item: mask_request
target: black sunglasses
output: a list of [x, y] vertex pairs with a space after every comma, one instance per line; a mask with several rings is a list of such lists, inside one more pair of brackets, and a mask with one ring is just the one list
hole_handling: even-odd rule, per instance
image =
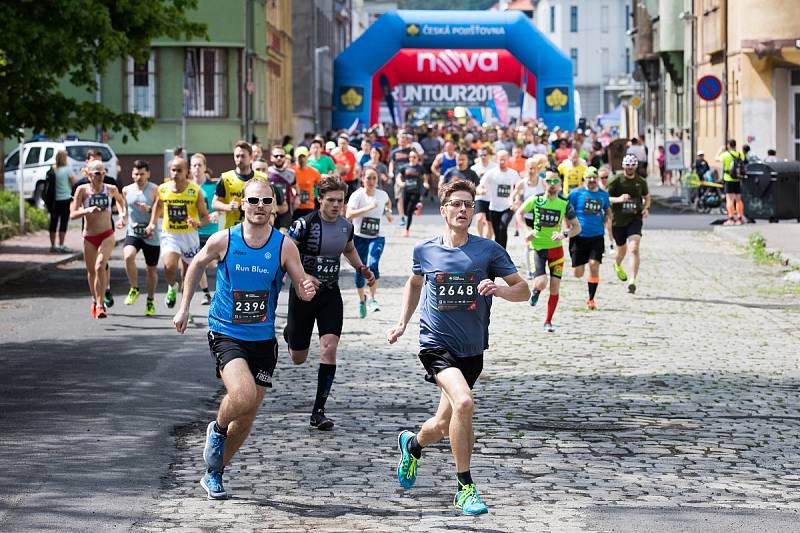
[[246, 199], [247, 203], [253, 206], [256, 206], [260, 204], [267, 205], [271, 205], [275, 199], [272, 197], [247, 197]]
[[272, 157], [277, 158], [284, 158], [285, 156], [285, 154], [273, 154]]

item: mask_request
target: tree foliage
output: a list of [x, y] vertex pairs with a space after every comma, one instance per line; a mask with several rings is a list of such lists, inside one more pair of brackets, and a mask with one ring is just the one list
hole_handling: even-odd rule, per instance
[[[117, 113], [93, 101], [96, 88], [95, 72], [102, 74], [113, 60], [130, 56], [139, 61], [147, 60], [151, 40], [160, 37], [187, 39], [206, 36], [206, 25], [190, 22], [186, 17], [186, 11], [196, 8], [198, 0], [3, 0], [3, 37], [0, 41], [0, 137], [16, 137], [19, 128], [27, 128], [50, 135], [83, 130], [96, 124], [109, 131], [128, 130], [134, 137], [152, 124], [152, 120], [132, 113]], [[87, 92], [87, 99], [76, 99], [63, 95], [59, 86], [62, 79]]]

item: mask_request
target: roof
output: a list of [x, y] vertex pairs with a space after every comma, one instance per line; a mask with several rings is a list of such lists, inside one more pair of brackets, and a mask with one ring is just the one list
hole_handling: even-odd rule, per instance
[[[506, 9], [509, 10], [532, 11], [534, 10], [533, 0], [514, 0], [512, 1], [508, 1]], [[498, 2], [489, 9], [492, 10], [499, 10], [501, 2]]]

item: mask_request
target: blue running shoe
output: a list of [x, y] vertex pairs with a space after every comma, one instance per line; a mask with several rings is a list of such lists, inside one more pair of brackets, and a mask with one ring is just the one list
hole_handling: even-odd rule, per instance
[[418, 459], [411, 454], [408, 448], [410, 441], [415, 434], [409, 431], [402, 431], [398, 437], [398, 446], [401, 453], [401, 457], [397, 467], [397, 476], [400, 483], [404, 489], [408, 489], [412, 488], [416, 480]]
[[228, 494], [222, 483], [222, 472], [214, 471], [209, 470], [200, 481], [201, 486], [206, 490], [208, 499], [219, 500], [226, 499], [228, 498]]
[[470, 515], [476, 515], [488, 513], [488, 507], [482, 502], [474, 483], [467, 485], [461, 485], [461, 490], [457, 491], [454, 498], [454, 505], [457, 509], [461, 510], [463, 514]]
[[540, 291], [532, 290], [531, 291], [529, 301], [530, 306], [536, 306], [538, 300], [541, 293]]
[[223, 462], [224, 448], [226, 436], [219, 433], [214, 430], [215, 421], [211, 421], [207, 427], [206, 442], [203, 455], [206, 463], [209, 469], [220, 473], [223, 469]]

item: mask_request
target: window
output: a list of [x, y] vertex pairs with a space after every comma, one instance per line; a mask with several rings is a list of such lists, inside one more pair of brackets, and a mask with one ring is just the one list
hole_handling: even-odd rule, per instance
[[631, 28], [631, 6], [627, 4], [625, 6], [625, 28], [626, 32], [630, 30]]
[[570, 32], [574, 33], [578, 32], [578, 6], [570, 6]]
[[16, 170], [19, 166], [19, 150], [15, 150], [10, 157], [9, 157], [5, 166], [5, 171]]
[[549, 19], [550, 31], [551, 33], [555, 33], [556, 29], [556, 7], [554, 6], [550, 6], [549, 13]]
[[136, 63], [133, 58], [128, 58], [126, 80], [127, 78], [127, 104], [128, 112], [150, 117], [155, 117], [155, 62], [154, 53], [151, 53], [149, 59], [143, 63]]
[[44, 157], [43, 162], [47, 162], [53, 157], [54, 153], [54, 148], [47, 148], [45, 152], [45, 156]]
[[185, 114], [189, 116], [216, 117], [225, 116], [226, 65], [224, 49], [210, 48], [186, 48], [184, 78]]
[[570, 51], [570, 56], [573, 66], [573, 76], [576, 77], [578, 76], [578, 49], [576, 48], [571, 48]]
[[609, 7], [606, 5], [602, 5], [601, 8], [600, 24], [602, 33], [609, 33]]
[[631, 61], [630, 63], [631, 57], [630, 48], [626, 47], [625, 50], [625, 73], [630, 75], [631, 71]]
[[66, 150], [69, 158], [78, 162], [82, 162], [87, 159], [88, 151], [91, 149], [96, 150], [100, 152], [102, 161], [107, 162], [113, 157], [110, 151], [106, 146], [91, 144], [82, 144], [80, 145], [73, 145], [66, 147]]
[[800, 70], [796, 69], [790, 71], [790, 82], [792, 86], [800, 86]]
[[604, 77], [608, 75], [609, 71], [609, 48], [601, 48], [601, 60], [602, 76]]
[[26, 166], [38, 165], [40, 157], [41, 147], [33, 147], [28, 150], [25, 161]]

